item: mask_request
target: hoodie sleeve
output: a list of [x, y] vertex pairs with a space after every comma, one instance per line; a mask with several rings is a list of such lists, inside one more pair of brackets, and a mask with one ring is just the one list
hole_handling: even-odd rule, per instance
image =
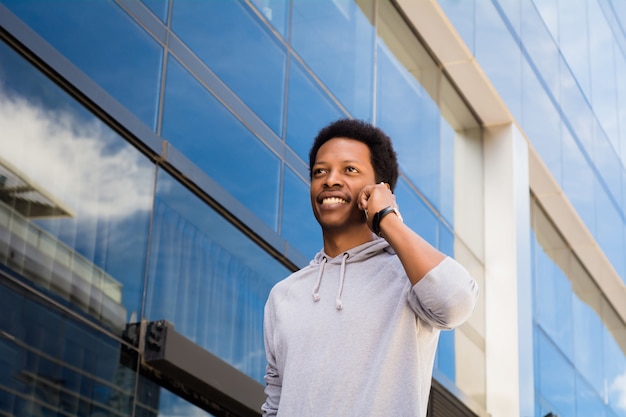
[[419, 318], [436, 328], [443, 329], [451, 329], [460, 325], [469, 318], [474, 309], [478, 295], [478, 284], [465, 268], [452, 258], [446, 257], [443, 261], [431, 270], [418, 282], [414, 285], [409, 293], [408, 302]]
[[267, 361], [266, 372], [264, 379], [266, 383], [265, 391], [266, 397], [266, 402], [262, 405], [263, 417], [269, 417], [276, 416], [280, 399], [282, 388], [282, 378], [277, 369], [274, 345], [273, 341], [274, 319], [274, 307], [271, 294], [267, 303], [266, 303], [264, 315], [264, 337], [266, 356]]

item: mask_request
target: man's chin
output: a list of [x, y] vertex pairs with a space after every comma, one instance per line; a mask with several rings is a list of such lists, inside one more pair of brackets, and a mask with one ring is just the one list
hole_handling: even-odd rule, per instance
[[353, 219], [343, 217], [339, 218], [334, 218], [319, 216], [317, 220], [323, 230], [333, 231], [350, 230], [366, 225], [365, 217], [357, 219], [351, 218]]

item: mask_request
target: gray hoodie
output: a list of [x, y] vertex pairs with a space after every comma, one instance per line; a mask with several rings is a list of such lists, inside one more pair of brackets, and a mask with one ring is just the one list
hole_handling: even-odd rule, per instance
[[354, 248], [334, 258], [330, 258], [322, 251], [304, 268], [275, 285], [266, 304], [264, 321], [265, 345], [268, 364], [265, 378], [267, 399], [262, 408], [265, 416], [301, 417], [348, 416], [360, 417], [371, 416], [408, 417], [425, 416], [439, 331], [457, 326], [467, 319], [473, 310], [478, 293], [477, 283], [463, 267], [449, 256], [412, 287], [399, 259], [386, 241], [380, 238]]

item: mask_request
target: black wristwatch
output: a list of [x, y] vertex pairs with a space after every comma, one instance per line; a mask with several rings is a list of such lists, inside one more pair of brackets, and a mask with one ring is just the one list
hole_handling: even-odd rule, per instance
[[374, 218], [373, 216], [372, 226], [374, 234], [380, 237], [381, 236], [380, 223], [383, 217], [392, 212], [396, 214], [401, 221], [402, 217], [399, 212], [397, 208], [393, 206], [388, 206], [375, 213]]

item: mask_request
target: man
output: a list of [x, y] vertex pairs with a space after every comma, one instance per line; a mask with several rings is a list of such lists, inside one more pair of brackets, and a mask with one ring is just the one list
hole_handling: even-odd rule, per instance
[[311, 182], [310, 195], [313, 212], [322, 230], [324, 247], [307, 266], [279, 283], [272, 289], [265, 308], [265, 344], [268, 363], [265, 379], [267, 399], [263, 406], [264, 416], [308, 417], [339, 416], [374, 416], [407, 417], [425, 416], [439, 331], [457, 326], [467, 319], [473, 310], [478, 292], [476, 282], [462, 266], [433, 247], [403, 223], [393, 193], [398, 176], [398, 165], [391, 141], [380, 129], [361, 121], [342, 119], [330, 124], [319, 132], [309, 153]]

